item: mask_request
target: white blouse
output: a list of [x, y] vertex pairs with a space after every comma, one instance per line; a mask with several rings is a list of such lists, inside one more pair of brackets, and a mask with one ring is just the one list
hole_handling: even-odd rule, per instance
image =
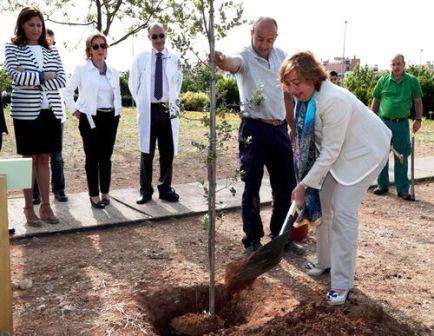
[[99, 84], [97, 98], [97, 108], [114, 108], [114, 95], [112, 87], [111, 87], [107, 77], [108, 76], [100, 74], [99, 77]]
[[[39, 45], [28, 45], [28, 46], [32, 52], [39, 67], [39, 71], [44, 71], [44, 60], [43, 56], [42, 47]], [[41, 109], [49, 109], [50, 107], [49, 102], [48, 100], [45, 92], [42, 92], [42, 96]]]

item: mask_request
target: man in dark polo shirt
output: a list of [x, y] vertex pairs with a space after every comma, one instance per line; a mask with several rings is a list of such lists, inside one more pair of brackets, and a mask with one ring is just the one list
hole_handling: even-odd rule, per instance
[[[220, 52], [215, 52], [216, 64], [220, 69], [236, 74], [243, 115], [239, 131], [239, 154], [241, 174], [241, 178], [245, 185], [242, 200], [242, 212], [243, 228], [245, 235], [242, 241], [245, 248], [245, 254], [248, 255], [259, 249], [264, 232], [260, 212], [260, 201], [259, 194], [265, 165], [269, 174], [273, 200], [273, 210], [270, 222], [270, 237], [274, 239], [278, 235], [290, 205], [292, 191], [296, 184], [293, 163], [293, 156], [287, 123], [294, 131], [293, 102], [289, 94], [284, 94], [278, 80], [280, 67], [286, 55], [281, 49], [274, 47], [274, 43], [277, 37], [277, 24], [274, 19], [267, 17], [259, 17], [253, 25], [251, 32], [251, 43], [234, 56], [227, 56]], [[293, 242], [287, 244], [286, 250], [300, 255], [304, 252], [303, 248]]]
[[[392, 144], [395, 150], [403, 155], [403, 163], [395, 159], [394, 172], [397, 192], [399, 197], [405, 200], [411, 200], [409, 193], [408, 164], [408, 157], [411, 153], [410, 130], [408, 119], [410, 115], [410, 110], [413, 104], [415, 105], [416, 117], [412, 127], [413, 134], [420, 130], [423, 112], [422, 95], [422, 90], [417, 78], [405, 72], [405, 61], [403, 55], [398, 54], [391, 60], [391, 66], [392, 72], [384, 75], [380, 78], [374, 90], [372, 106], [372, 110], [379, 115], [392, 132]], [[374, 194], [381, 195], [388, 193], [389, 186], [388, 163], [379, 175], [377, 187], [374, 191]]]

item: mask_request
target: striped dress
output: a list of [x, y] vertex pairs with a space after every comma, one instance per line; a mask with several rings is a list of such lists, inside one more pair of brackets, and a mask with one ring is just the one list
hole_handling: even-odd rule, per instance
[[[44, 62], [44, 72], [56, 72], [56, 78], [47, 80], [41, 82], [39, 67], [31, 49], [27, 46], [21, 46], [10, 43], [6, 43], [5, 48], [6, 68], [7, 72], [12, 78], [11, 117], [18, 120], [35, 120], [38, 116], [41, 110], [42, 92], [45, 92], [50, 106], [56, 118], [62, 120], [64, 117], [64, 110], [59, 90], [66, 86], [66, 77], [61, 60], [60, 56], [56, 48], [47, 49], [42, 47]], [[18, 71], [19, 67], [24, 68], [24, 71]]]

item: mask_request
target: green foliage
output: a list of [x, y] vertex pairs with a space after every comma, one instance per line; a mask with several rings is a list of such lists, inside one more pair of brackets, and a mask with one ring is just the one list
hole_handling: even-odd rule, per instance
[[372, 94], [379, 77], [375, 72], [367, 67], [368, 66], [363, 67], [357, 66], [350, 75], [346, 77], [344, 82], [344, 86], [362, 101], [365, 105], [370, 106], [372, 99]]
[[12, 81], [11, 77], [7, 75], [6, 70], [4, 65], [1, 65], [0, 68], [0, 93], [4, 91], [11, 92], [12, 90]]
[[[5, 0], [0, 3], [0, 10], [2, 13], [20, 10], [24, 7], [30, 5], [35, 5], [44, 13], [46, 21], [58, 24], [87, 27], [101, 32], [108, 36], [112, 46], [117, 44], [127, 39], [132, 35], [146, 29], [151, 22], [159, 22], [169, 26], [173, 24], [177, 27], [182, 26], [182, 22], [175, 23], [179, 16], [176, 13], [182, 12], [186, 6], [186, 0], [123, 0], [103, 1], [83, 0], [85, 1], [65, 0], [42, 0], [38, 1], [16, 0]], [[126, 27], [122, 29], [111, 30], [111, 27]], [[196, 0], [190, 0], [189, 3], [196, 3]], [[187, 19], [190, 15], [186, 13]]]
[[200, 92], [189, 92], [191, 91], [183, 93], [180, 95], [181, 100], [181, 104], [183, 105], [184, 110], [189, 111], [203, 111], [208, 109], [209, 107], [209, 97], [206, 93]]
[[240, 100], [239, 93], [236, 79], [233, 77], [226, 78], [222, 78], [218, 80], [216, 84], [217, 98], [217, 107], [229, 110], [239, 111], [241, 109], [239, 108]]
[[[181, 90], [181, 92], [189, 92], [187, 91], [196, 92], [209, 92], [210, 87], [211, 75], [210, 67], [201, 63], [197, 63], [196, 65], [190, 68], [187, 68], [184, 74], [183, 83]], [[216, 74], [216, 80], [222, 79], [224, 75], [220, 74]]]
[[130, 94], [128, 86], [129, 72], [130, 71], [122, 71], [119, 73], [120, 81], [120, 87], [121, 95], [124, 96], [129, 96]]
[[420, 66], [412, 65], [406, 70], [411, 74], [417, 77], [420, 83], [422, 89], [423, 95], [422, 99], [424, 108], [424, 114], [428, 119], [429, 115], [429, 111], [434, 111], [434, 73], [429, 70], [427, 66]]
[[[350, 75], [345, 78], [345, 87], [349, 90], [368, 106], [370, 106], [373, 96], [373, 91], [377, 83], [379, 78], [387, 72], [378, 75], [366, 67], [357, 66]], [[417, 77], [421, 85], [423, 94], [424, 115], [429, 118], [429, 111], [434, 111], [434, 73], [426, 66], [412, 65], [407, 68], [407, 72]], [[414, 116], [414, 106], [410, 115]]]

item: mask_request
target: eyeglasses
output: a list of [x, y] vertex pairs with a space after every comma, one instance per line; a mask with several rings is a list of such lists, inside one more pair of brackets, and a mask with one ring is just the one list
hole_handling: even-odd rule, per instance
[[159, 39], [163, 39], [165, 38], [165, 34], [163, 33], [159, 33], [161, 34], [152, 34], [151, 37], [152, 40], [157, 40], [159, 37]]
[[105, 50], [106, 48], [107, 50], [107, 44], [103, 43], [101, 44], [94, 44], [92, 45], [92, 49], [96, 51], [97, 50], [100, 48]]

